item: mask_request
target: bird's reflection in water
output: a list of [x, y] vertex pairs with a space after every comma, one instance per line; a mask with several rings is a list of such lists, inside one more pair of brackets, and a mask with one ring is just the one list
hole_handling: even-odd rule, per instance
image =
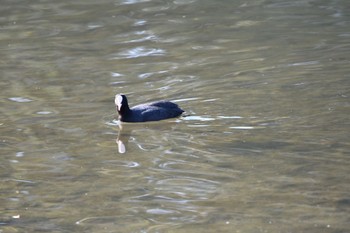
[[[124, 127], [121, 122], [117, 125], [119, 126], [119, 130], [118, 135], [116, 141], [118, 147], [118, 151], [121, 155], [122, 154], [126, 153], [126, 147], [124, 143], [128, 143], [130, 136], [131, 130], [128, 130], [128, 127]], [[125, 128], [127, 129], [124, 129]]]
[[[131, 142], [135, 143], [139, 149], [144, 150], [146, 150], [138, 141], [136, 137], [140, 134], [137, 132], [148, 130], [147, 135], [159, 135], [159, 133], [152, 133], [152, 131], [172, 131], [173, 125], [174, 127], [179, 120], [175, 120], [177, 121], [162, 121], [162, 123], [157, 122], [145, 123], [130, 123], [118, 122], [119, 131], [117, 136], [116, 143], [118, 147], [118, 153], [123, 154], [127, 152], [128, 143]], [[145, 137], [143, 136], [143, 138], [147, 138]], [[160, 141], [160, 138], [159, 140], [156, 141]]]
[[118, 146], [118, 152], [122, 154], [126, 152], [126, 148], [125, 145], [122, 140], [119, 139], [119, 136], [116, 141], [116, 142]]

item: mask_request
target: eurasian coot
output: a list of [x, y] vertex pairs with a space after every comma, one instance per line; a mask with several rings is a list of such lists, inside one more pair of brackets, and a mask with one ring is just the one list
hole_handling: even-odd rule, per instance
[[125, 95], [121, 94], [117, 94], [115, 97], [115, 102], [117, 110], [119, 114], [119, 120], [125, 122], [136, 122], [157, 121], [180, 116], [184, 111], [179, 108], [177, 104], [167, 101], [160, 101], [143, 104], [138, 105], [131, 108], [129, 108], [128, 101]]

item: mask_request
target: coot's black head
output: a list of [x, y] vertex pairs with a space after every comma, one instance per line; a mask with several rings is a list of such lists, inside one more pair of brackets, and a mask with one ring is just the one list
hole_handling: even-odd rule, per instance
[[115, 97], [115, 103], [118, 113], [121, 115], [125, 114], [129, 111], [130, 111], [128, 104], [128, 102], [126, 96], [122, 94], [117, 94]]

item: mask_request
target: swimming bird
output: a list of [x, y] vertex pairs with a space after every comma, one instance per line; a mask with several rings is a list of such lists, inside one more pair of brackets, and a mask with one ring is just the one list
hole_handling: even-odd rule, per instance
[[136, 122], [157, 121], [180, 116], [184, 111], [176, 104], [172, 102], [163, 100], [149, 103], [142, 104], [135, 106], [131, 108], [129, 107], [127, 97], [122, 94], [117, 94], [115, 97], [115, 103], [117, 111], [119, 114], [119, 120], [123, 122]]

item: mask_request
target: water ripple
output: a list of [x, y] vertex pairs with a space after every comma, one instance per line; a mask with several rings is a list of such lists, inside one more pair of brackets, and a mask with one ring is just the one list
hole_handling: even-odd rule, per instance
[[302, 66], [315, 65], [319, 64], [319, 61], [307, 61], [303, 62], [300, 62], [288, 64], [287, 66]]
[[123, 0], [118, 4], [124, 5], [128, 5], [140, 3], [147, 2], [151, 1], [149, 0]]
[[150, 209], [146, 210], [147, 213], [152, 214], [171, 214], [175, 213], [175, 211], [163, 209], [157, 208], [155, 209]]
[[197, 116], [187, 116], [183, 119], [189, 121], [213, 121], [216, 119], [211, 117]]
[[34, 101], [28, 98], [20, 97], [10, 97], [12, 98], [7, 98], [10, 100], [14, 102], [25, 103]]
[[133, 161], [115, 161], [107, 160], [102, 162], [108, 164], [113, 164], [114, 166], [118, 166], [132, 168], [138, 167], [141, 165], [137, 162]]
[[216, 193], [217, 189], [218, 182], [210, 180], [191, 177], [178, 177], [174, 178], [171, 178], [160, 180], [156, 182], [156, 190], [169, 194], [174, 194], [178, 195], [181, 189], [181, 197], [186, 196], [187, 199], [204, 200], [209, 199], [212, 194]]
[[256, 127], [250, 126], [233, 126], [228, 128], [233, 129], [239, 129], [244, 130], [253, 129]]
[[136, 58], [150, 56], [162, 56], [166, 54], [165, 50], [161, 49], [153, 48], [149, 48], [142, 46], [134, 48], [127, 50], [126, 50], [117, 54], [117, 56], [112, 59], [118, 59], [125, 58], [129, 59], [132, 58]]

